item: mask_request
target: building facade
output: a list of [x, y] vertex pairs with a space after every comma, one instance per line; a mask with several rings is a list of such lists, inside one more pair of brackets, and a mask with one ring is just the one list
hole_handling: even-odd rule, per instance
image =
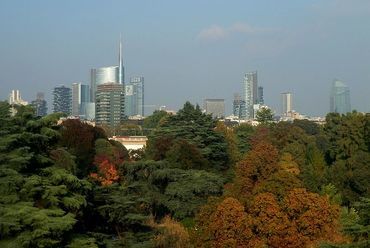
[[30, 105], [35, 109], [35, 112], [36, 116], [42, 117], [47, 115], [47, 103], [44, 97], [44, 93], [40, 92], [38, 92], [36, 98], [36, 100], [32, 101]]
[[215, 118], [223, 118], [225, 115], [225, 104], [224, 99], [205, 99], [204, 102], [204, 109], [206, 113], [206, 114], [210, 114]]
[[254, 104], [257, 104], [264, 105], [264, 97], [263, 88], [262, 86], [258, 86], [257, 95], [257, 103]]
[[73, 83], [72, 86], [72, 115], [74, 116], [78, 116], [82, 119], [85, 119], [87, 114], [86, 115], [87, 109], [87, 104], [90, 103], [90, 89], [89, 85], [85, 85], [80, 83]]
[[235, 116], [239, 118], [240, 119], [242, 118], [242, 114], [244, 109], [245, 109], [245, 103], [244, 101], [239, 94], [234, 94], [233, 107], [233, 116]]
[[125, 110], [124, 103], [125, 99], [124, 98], [124, 88], [123, 84], [110, 83], [106, 83], [97, 86], [95, 108], [95, 120], [97, 125], [107, 125], [111, 127], [118, 127], [125, 118], [124, 111]]
[[131, 76], [130, 81], [125, 87], [125, 110], [126, 116], [138, 116], [136, 115], [144, 116], [144, 77], [140, 76], [138, 77], [132, 77]]
[[283, 92], [285, 93], [281, 93], [281, 114], [285, 116], [286, 116], [293, 111], [293, 104], [292, 93], [288, 92]]
[[255, 72], [250, 72], [245, 74], [244, 76], [243, 85], [244, 86], [243, 99], [245, 103], [245, 107], [242, 112], [242, 118], [245, 119], [253, 119], [254, 114], [253, 111], [253, 105], [257, 103], [258, 99], [257, 94], [258, 90], [257, 88], [258, 86], [257, 71], [253, 71]]
[[95, 96], [97, 88], [97, 86], [103, 84], [107, 83], [111, 83], [124, 84], [124, 78], [125, 78], [123, 62], [122, 51], [122, 42], [120, 42], [119, 45], [118, 66], [113, 66], [103, 67], [92, 69], [91, 70], [91, 97], [90, 95], [91, 102], [95, 102]]
[[22, 99], [21, 96], [20, 91], [18, 90], [12, 90], [10, 94], [9, 95], [9, 101], [8, 101], [10, 105], [27, 105], [28, 103], [28, 102]]
[[339, 80], [334, 80], [332, 85], [330, 99], [330, 112], [345, 114], [352, 111], [351, 110], [350, 97], [350, 92], [349, 88], [346, 84]]
[[66, 113], [64, 114], [71, 115], [72, 107], [72, 89], [63, 85], [61, 86], [55, 87], [53, 90], [53, 111], [54, 113], [59, 112]]

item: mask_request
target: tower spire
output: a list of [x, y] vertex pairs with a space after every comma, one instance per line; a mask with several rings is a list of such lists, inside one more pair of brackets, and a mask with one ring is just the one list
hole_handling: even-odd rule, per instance
[[119, 83], [122, 84], [124, 83], [124, 69], [123, 65], [122, 48], [122, 36], [120, 33], [119, 49]]

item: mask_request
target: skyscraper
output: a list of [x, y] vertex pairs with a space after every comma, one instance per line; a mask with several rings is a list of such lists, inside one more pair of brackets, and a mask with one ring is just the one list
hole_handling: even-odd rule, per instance
[[282, 104], [281, 106], [282, 110], [282, 115], [286, 115], [291, 112], [292, 112], [292, 93], [288, 92], [283, 92], [285, 93], [281, 93], [281, 99]]
[[30, 105], [35, 109], [35, 112], [36, 116], [42, 117], [46, 115], [47, 115], [47, 103], [45, 99], [44, 98], [44, 93], [40, 92], [38, 92], [37, 95], [36, 100], [32, 101]]
[[97, 125], [108, 125], [112, 127], [117, 127], [123, 121], [125, 117], [124, 112], [124, 88], [123, 84], [111, 83], [104, 83], [106, 84], [101, 84], [97, 86], [95, 108], [95, 120]]
[[244, 100], [242, 100], [240, 95], [236, 93], [235, 95], [234, 93], [233, 108], [233, 115], [236, 116], [241, 119], [242, 117], [242, 112], [244, 108], [245, 110], [245, 104]]
[[257, 76], [257, 71], [253, 71], [255, 72], [250, 72], [245, 74], [243, 83], [244, 87], [244, 92], [243, 99], [245, 103], [245, 107], [242, 112], [242, 118], [248, 119], [252, 119], [254, 115], [253, 112], [253, 105], [257, 103], [258, 99], [257, 98], [257, 89], [258, 85]]
[[221, 118], [225, 116], [225, 106], [224, 99], [205, 99], [204, 102], [204, 108], [206, 112], [206, 114], [210, 114], [215, 118]]
[[90, 103], [90, 89], [88, 85], [86, 85], [79, 83], [73, 83], [72, 86], [72, 115], [74, 116], [78, 116], [84, 119], [86, 118], [87, 104]]
[[125, 89], [125, 112], [127, 116], [133, 116], [137, 115], [144, 116], [144, 77], [140, 76], [136, 77], [131, 77], [130, 79], [130, 83], [126, 84]]
[[71, 89], [62, 85], [63, 86], [55, 87], [53, 90], [53, 112], [61, 112], [66, 114], [69, 115], [71, 114], [72, 106], [71, 95], [72, 97], [71, 90]]
[[332, 86], [330, 98], [330, 112], [345, 114], [352, 111], [351, 110], [350, 97], [350, 92], [349, 88], [346, 84], [339, 80], [334, 80]]
[[21, 95], [19, 90], [12, 90], [9, 96], [9, 101], [8, 101], [10, 105], [16, 104], [17, 105], [27, 105], [28, 103], [28, 102], [23, 100], [21, 97]]
[[99, 85], [106, 83], [111, 83], [124, 84], [124, 70], [122, 52], [122, 43], [120, 40], [119, 47], [119, 52], [118, 59], [119, 65], [117, 66], [100, 67], [100, 68], [91, 69], [91, 96], [90, 98], [92, 102], [95, 102], [95, 95], [98, 84]]
[[262, 86], [258, 86], [257, 95], [257, 104], [263, 105], [264, 103], [264, 99], [263, 88]]

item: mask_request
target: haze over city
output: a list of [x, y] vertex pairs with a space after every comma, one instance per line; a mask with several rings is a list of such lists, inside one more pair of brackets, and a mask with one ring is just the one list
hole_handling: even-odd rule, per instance
[[325, 115], [329, 110], [329, 97], [331, 84], [337, 77], [350, 87], [352, 109], [369, 112], [370, 106], [368, 95], [370, 91], [370, 32], [368, 26], [370, 22], [370, 1], [363, 0], [251, 1], [208, 1], [65, 1], [61, 2], [39, 1], [0, 1], [0, 30], [1, 34], [0, 53], [0, 100], [6, 100], [11, 89], [19, 89], [26, 100], [34, 99], [38, 91], [44, 91], [50, 107], [52, 87], [62, 84], [69, 85], [74, 82], [90, 83], [90, 69], [103, 66], [116, 65], [118, 61], [118, 46], [120, 33], [123, 37], [123, 59], [127, 82], [130, 76], [141, 75], [145, 76], [145, 101], [147, 105], [164, 105], [171, 109], [179, 109], [186, 100], [201, 104], [205, 98], [226, 98], [227, 115], [231, 113], [233, 93], [241, 93], [244, 73], [258, 70], [258, 84], [264, 87], [264, 102], [278, 112], [280, 105], [280, 92], [293, 92], [294, 110], [310, 115]]

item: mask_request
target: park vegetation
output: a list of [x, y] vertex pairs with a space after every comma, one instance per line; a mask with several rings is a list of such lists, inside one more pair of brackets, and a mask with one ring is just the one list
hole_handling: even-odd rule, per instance
[[144, 126], [151, 129], [145, 150], [134, 153], [128, 151], [120, 143], [110, 140], [102, 128], [89, 125], [78, 120], [68, 119], [58, 124], [61, 114], [53, 114], [40, 118], [35, 116], [31, 107], [18, 106], [16, 116], [10, 116], [10, 105], [0, 101], [0, 247], [49, 247], [86, 248], [144, 247], [174, 248], [208, 247], [284, 247], [288, 248], [303, 247], [341, 248], [370, 247], [370, 115], [354, 112], [342, 115], [332, 113], [327, 115], [325, 125], [321, 126], [307, 120], [273, 123], [268, 112], [258, 118], [268, 119], [255, 128], [246, 124], [228, 126], [201, 112], [200, 108], [187, 102], [175, 116], [159, 110], [145, 120]]

